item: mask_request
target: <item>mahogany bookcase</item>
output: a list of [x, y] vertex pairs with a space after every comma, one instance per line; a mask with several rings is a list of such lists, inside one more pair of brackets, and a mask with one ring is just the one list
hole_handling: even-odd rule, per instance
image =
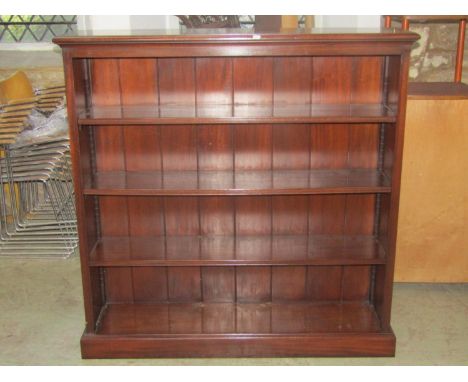
[[320, 30], [267, 33], [212, 31], [106, 36], [87, 34], [54, 38], [63, 50], [79, 229], [86, 326], [81, 342], [83, 358], [265, 356], [393, 356], [396, 347], [390, 320], [409, 52], [417, 34], [381, 29], [361, 31]]

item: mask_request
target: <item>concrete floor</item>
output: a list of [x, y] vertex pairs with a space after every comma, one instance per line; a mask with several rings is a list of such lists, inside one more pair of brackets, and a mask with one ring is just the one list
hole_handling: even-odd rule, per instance
[[79, 341], [84, 325], [79, 262], [77, 257], [67, 260], [19, 260], [0, 257], [0, 365], [468, 365], [468, 284], [395, 284], [392, 325], [397, 337], [397, 353], [395, 358], [285, 358], [189, 359], [111, 360], [82, 360], [80, 356]]

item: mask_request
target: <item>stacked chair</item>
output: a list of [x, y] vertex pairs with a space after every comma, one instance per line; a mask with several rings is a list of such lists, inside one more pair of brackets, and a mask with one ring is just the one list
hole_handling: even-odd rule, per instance
[[33, 257], [69, 257], [74, 253], [78, 245], [72, 176], [71, 171], [69, 138], [48, 138], [26, 143], [17, 143], [18, 139], [28, 123], [28, 117], [34, 108], [48, 115], [64, 102], [64, 86], [35, 90], [33, 97], [10, 100], [0, 106], [0, 233], [0, 256]]

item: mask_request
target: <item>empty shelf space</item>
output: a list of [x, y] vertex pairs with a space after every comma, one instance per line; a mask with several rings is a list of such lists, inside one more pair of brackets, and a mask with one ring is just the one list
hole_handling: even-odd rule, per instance
[[379, 320], [373, 306], [365, 303], [355, 302], [344, 303], [332, 302], [230, 303], [203, 303], [163, 303], [141, 304], [109, 304], [103, 308], [96, 334], [107, 335], [166, 335], [170, 336], [191, 334], [196, 335], [262, 334], [266, 335], [330, 333], [351, 333], [378, 332], [380, 328]]
[[285, 124], [298, 123], [363, 123], [396, 122], [396, 112], [384, 104], [323, 104], [303, 105], [285, 104], [277, 105], [263, 104], [213, 105], [168, 105], [102, 106], [93, 106], [78, 113], [78, 124], [83, 125], [146, 125], [169, 124], [186, 124], [277, 123]]
[[84, 193], [90, 195], [283, 195], [306, 194], [379, 193], [387, 193], [391, 191], [390, 180], [387, 176], [379, 171], [371, 169], [329, 169], [325, 170], [285, 170], [263, 171], [180, 171], [112, 172], [97, 172], [85, 187]]
[[372, 236], [314, 235], [269, 235], [247, 236], [218, 236], [167, 236], [145, 237], [101, 237], [90, 254], [90, 266], [210, 266], [251, 265], [352, 265], [385, 264], [386, 259], [384, 247]]

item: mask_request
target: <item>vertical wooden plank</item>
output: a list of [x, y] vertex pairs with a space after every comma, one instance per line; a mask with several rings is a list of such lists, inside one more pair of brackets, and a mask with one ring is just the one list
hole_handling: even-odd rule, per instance
[[134, 267], [132, 270], [133, 282], [134, 302], [149, 303], [166, 302], [168, 298], [166, 269], [163, 267]]
[[132, 269], [129, 267], [110, 267], [105, 269], [106, 298], [106, 303], [133, 303], [134, 301], [132, 278]]
[[238, 306], [236, 314], [237, 329], [237, 333], [271, 333], [271, 307], [266, 304], [244, 304]]
[[314, 195], [309, 197], [309, 204], [310, 208], [309, 217], [309, 234], [343, 234], [345, 222], [346, 200], [346, 196], [342, 195]]
[[237, 302], [271, 302], [271, 267], [239, 267], [236, 271], [236, 274]]
[[168, 273], [168, 297], [170, 302], [195, 302], [202, 301], [202, 292], [200, 274], [200, 267], [168, 267], [167, 271]]
[[231, 267], [202, 267], [201, 272], [202, 277], [203, 299], [204, 302], [235, 302], [235, 270]]
[[225, 304], [221, 303], [215, 304], [208, 304], [204, 306], [203, 311], [203, 333], [236, 333], [236, 308], [234, 304], [228, 303]]
[[199, 226], [198, 203], [198, 199], [195, 197], [165, 197], [164, 201], [165, 217], [166, 235], [198, 235], [200, 230]]
[[306, 105], [310, 104], [311, 98], [312, 61], [311, 57], [274, 57], [274, 105], [277, 106], [288, 104]]
[[310, 160], [310, 140], [309, 135], [311, 134], [309, 125], [293, 124], [295, 125], [273, 125], [272, 130], [273, 140], [272, 165], [273, 169], [308, 169]]
[[132, 58], [130, 59], [119, 59], [119, 64], [120, 80], [122, 96], [122, 105], [128, 106], [131, 105], [147, 105], [157, 107], [158, 103], [158, 85], [157, 81], [158, 77], [157, 70], [157, 59], [151, 58]]
[[306, 298], [311, 301], [341, 301], [342, 279], [342, 266], [308, 266], [307, 272]]
[[162, 151], [163, 171], [190, 170], [197, 170], [197, 155], [196, 126], [174, 125], [174, 126], [161, 127], [161, 143]]
[[129, 229], [128, 221], [127, 200], [125, 197], [102, 196], [99, 200], [101, 231], [102, 236], [124, 236], [128, 235]]
[[365, 234], [370, 235], [373, 233], [374, 221], [375, 195], [348, 195], [346, 202], [346, 221], [344, 231], [345, 234], [356, 234], [354, 235]]
[[198, 115], [203, 114], [203, 108], [209, 105], [218, 105], [216, 113], [227, 116], [231, 115], [233, 99], [232, 84], [232, 60], [229, 58], [211, 58], [196, 58], [196, 89], [197, 111]]
[[233, 59], [233, 82], [234, 100], [235, 108], [239, 105], [263, 105], [271, 107], [273, 99], [273, 59], [270, 57], [242, 57]]
[[92, 59], [90, 62], [91, 85], [92, 95], [92, 104], [100, 106], [111, 105], [121, 105], [119, 62], [117, 59]]
[[272, 167], [272, 129], [271, 125], [237, 125], [235, 128], [235, 170], [249, 170], [253, 169], [258, 170], [270, 170]]
[[233, 170], [233, 152], [232, 131], [233, 127], [226, 125], [198, 125], [198, 157], [199, 169], [203, 171], [212, 170]]
[[377, 167], [379, 144], [379, 125], [375, 124], [361, 124], [357, 125], [349, 125], [349, 141], [348, 168], [375, 168]]
[[[157, 108], [159, 100], [157, 77], [157, 59], [132, 59], [119, 59], [119, 69], [121, 76], [122, 106], [141, 105], [145, 105]], [[158, 127], [154, 126], [123, 126], [124, 134], [124, 140], [126, 167], [127, 171], [157, 171], [161, 170], [160, 151]]]
[[351, 57], [314, 57], [312, 60], [312, 71], [313, 75], [312, 84], [312, 104], [337, 104], [350, 103], [351, 98], [353, 58]]
[[[132, 237], [139, 236], [150, 236], [163, 235], [164, 233], [162, 210], [162, 199], [151, 197], [128, 197], [129, 233]], [[166, 269], [159, 267], [133, 267], [132, 271], [134, 298], [135, 302], [144, 302], [142, 303], [167, 301], [167, 278]]]
[[306, 267], [302, 266], [291, 266], [286, 267], [272, 267], [272, 301], [293, 300], [297, 301], [305, 299], [306, 291]]
[[187, 334], [202, 333], [202, 307], [197, 305], [177, 304], [171, 304], [169, 307], [169, 318], [170, 332], [177, 334]]
[[384, 61], [384, 57], [380, 56], [364, 56], [358, 57], [353, 57], [354, 63], [352, 79], [352, 91], [351, 102], [359, 104], [362, 103], [382, 103], [382, 73]]
[[162, 199], [157, 197], [127, 197], [128, 205], [129, 229], [129, 234], [132, 236], [151, 236], [164, 234], [162, 210]]
[[192, 58], [160, 58], [158, 61], [158, 69], [160, 104], [163, 105], [183, 105], [195, 109], [195, 83], [194, 62]]
[[271, 234], [272, 227], [271, 224], [271, 197], [266, 197], [244, 196], [236, 199], [236, 235], [248, 235]]
[[370, 281], [370, 275], [371, 266], [343, 266], [343, 274], [342, 299], [345, 301], [368, 301], [369, 297]]
[[[114, 59], [95, 59], [90, 61], [91, 86], [92, 92], [92, 104], [98, 106], [121, 105], [120, 76], [118, 60]], [[124, 169], [124, 163], [122, 134], [121, 127], [111, 126], [95, 128], [96, 166], [98, 171], [120, 171]]]
[[312, 125], [310, 131], [311, 131], [310, 144], [310, 165], [311, 169], [330, 168], [346, 168], [348, 160], [349, 140], [349, 125], [341, 124], [328, 124], [326, 125]]
[[234, 222], [234, 197], [199, 197], [200, 209], [200, 235], [233, 235], [235, 231]]
[[274, 235], [308, 234], [308, 196], [272, 196], [272, 230]]

